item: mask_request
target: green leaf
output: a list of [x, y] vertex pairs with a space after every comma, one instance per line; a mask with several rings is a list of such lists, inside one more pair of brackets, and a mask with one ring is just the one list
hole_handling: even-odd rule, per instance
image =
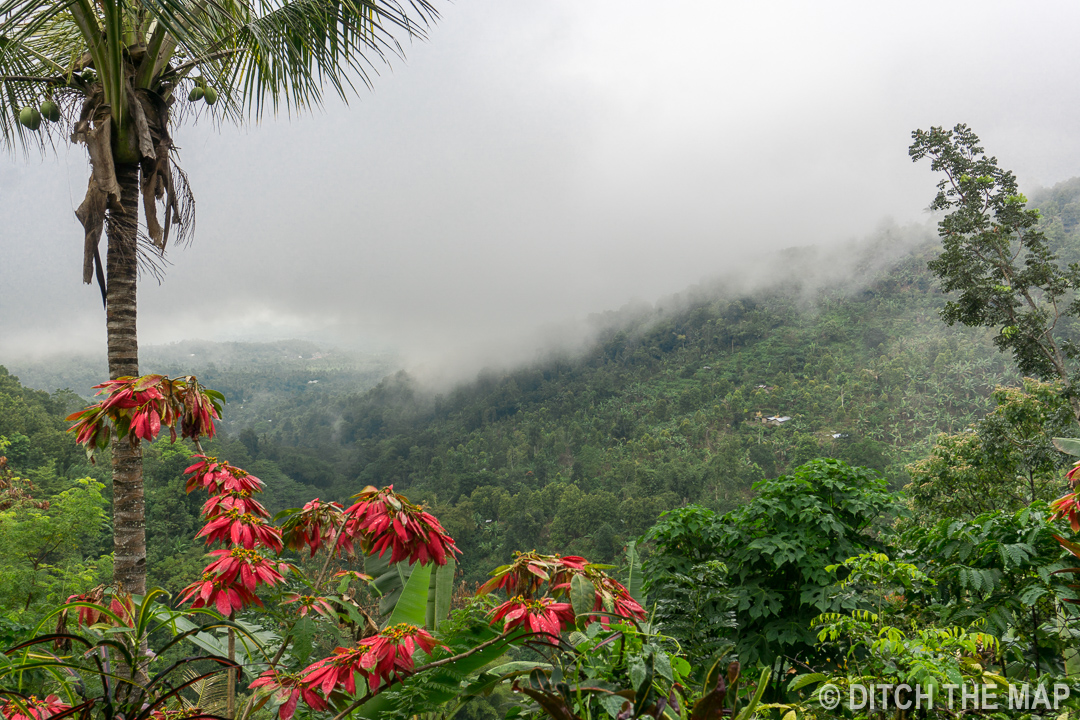
[[1080, 457], [1080, 439], [1074, 438], [1064, 438], [1054, 437], [1052, 441], [1055, 447], [1061, 452], [1073, 456]]
[[670, 682], [675, 682], [672, 670], [670, 656], [665, 652], [658, 650], [653, 653], [654, 661], [654, 666], [657, 672]]
[[735, 720], [748, 720], [753, 717], [758, 705], [771, 677], [771, 668], [767, 667], [762, 671], [756, 691], [752, 699], [742, 711], [736, 716]]
[[301, 667], [308, 664], [308, 660], [314, 647], [313, 643], [315, 636], [316, 627], [314, 622], [308, 617], [301, 617], [293, 629], [293, 642], [292, 649]]
[[626, 586], [632, 598], [644, 607], [644, 595], [642, 591], [643, 581], [641, 562], [640, 555], [637, 551], [635, 540], [631, 540], [628, 545], [626, 553], [629, 574], [627, 580]]
[[1046, 587], [1036, 585], [1026, 589], [1025, 591], [1021, 593], [1018, 599], [1022, 605], [1032, 605], [1040, 598], [1048, 592]]
[[365, 572], [373, 577], [372, 586], [380, 593], [379, 614], [385, 616], [390, 614], [396, 604], [405, 583], [412, 571], [412, 567], [405, 563], [389, 564], [390, 553], [388, 552], [382, 557], [372, 555], [365, 558]]
[[446, 564], [437, 567], [432, 576], [434, 580], [434, 594], [428, 599], [434, 616], [430, 618], [429, 629], [436, 631], [449, 615], [453, 593], [456, 563], [453, 557], [448, 555]]
[[427, 615], [427, 603], [432, 564], [414, 566], [411, 573], [402, 591], [384, 628], [404, 623], [424, 628]]
[[573, 577], [570, 584], [570, 594], [571, 604], [577, 617], [585, 617], [592, 613], [594, 609], [596, 590], [592, 582], [580, 574]]
[[[425, 698], [432, 707], [442, 706], [462, 696], [462, 690], [449, 690], [450, 687], [458, 688], [461, 678], [472, 675], [485, 666], [499, 659], [506, 651], [507, 646], [519, 639], [524, 633], [518, 632], [507, 638], [506, 642], [496, 643], [474, 654], [444, 665], [429, 672], [407, 678], [401, 686], [405, 687], [422, 682], [425, 689]], [[371, 720], [383, 720], [394, 715], [397, 708], [396, 694], [387, 693], [376, 696], [356, 710], [350, 717]], [[477, 625], [474, 629], [474, 646], [495, 638], [499, 634], [488, 625]], [[535, 667], [543, 667], [542, 663]]]
[[463, 700], [485, 694], [497, 685], [513, 677], [539, 669], [550, 670], [552, 666], [548, 663], [529, 661], [511, 661], [491, 668], [477, 675], [475, 680], [469, 683], [456, 698], [459, 702]]
[[810, 673], [797, 676], [788, 686], [788, 691], [796, 691], [814, 683], [826, 681], [828, 679], [826, 675], [822, 673]]
[[621, 696], [612, 694], [613, 695], [599, 695], [598, 700], [601, 705], [608, 714], [613, 718], [617, 718], [621, 711], [627, 700]]

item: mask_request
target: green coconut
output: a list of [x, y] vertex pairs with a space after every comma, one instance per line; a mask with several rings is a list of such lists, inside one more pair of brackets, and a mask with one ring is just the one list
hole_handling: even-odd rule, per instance
[[189, 101], [195, 102], [204, 97], [204, 90], [200, 87], [196, 86], [190, 91], [189, 96]]
[[51, 100], [46, 100], [40, 107], [40, 113], [42, 117], [50, 122], [56, 122], [60, 120], [61, 116], [58, 104]]
[[216, 92], [213, 88], [208, 86], [205, 90], [204, 94], [204, 98], [205, 102], [209, 105], [214, 105], [216, 102], [218, 97]]
[[20, 110], [19, 117], [20, 123], [29, 129], [35, 131], [40, 127], [42, 117], [38, 109], [31, 107], [25, 107]]

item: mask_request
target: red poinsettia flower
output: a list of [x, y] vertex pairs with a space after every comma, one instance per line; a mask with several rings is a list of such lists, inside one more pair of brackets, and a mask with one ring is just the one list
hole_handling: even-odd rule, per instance
[[298, 702], [301, 698], [312, 710], [321, 711], [327, 709], [327, 703], [319, 694], [304, 684], [298, 674], [283, 673], [275, 670], [267, 670], [250, 684], [249, 688], [264, 688], [273, 692], [276, 698], [281, 704], [278, 709], [279, 720], [290, 720], [295, 712]]
[[1065, 495], [1053, 501], [1050, 505], [1053, 512], [1051, 520], [1055, 520], [1061, 518], [1067, 518], [1074, 532], [1080, 532], [1080, 500], [1077, 493], [1073, 492]]
[[252, 493], [248, 491], [230, 491], [210, 496], [204, 504], [201, 514], [208, 519], [213, 518], [235, 509], [242, 514], [249, 514], [264, 518], [269, 518], [270, 514], [262, 504], [252, 498]]
[[91, 446], [108, 437], [109, 432], [106, 422], [111, 421], [116, 425], [121, 436], [129, 432], [134, 438], [152, 440], [160, 431], [163, 420], [168, 425], [173, 418], [160, 386], [167, 378], [160, 375], [149, 375], [138, 378], [124, 377], [94, 386], [98, 390], [97, 395], [106, 395], [105, 399], [81, 411], [69, 415], [67, 420], [76, 423], [68, 430], [76, 432], [77, 443]]
[[546, 583], [553, 587], [559, 587], [570, 582], [572, 575], [587, 569], [590, 564], [580, 556], [543, 555], [534, 551], [525, 553], [515, 551], [514, 560], [510, 565], [501, 566], [491, 573], [493, 577], [478, 588], [477, 595], [483, 595], [498, 589], [504, 590], [509, 596], [533, 597], [538, 595], [542, 586]]
[[309, 611], [315, 611], [327, 618], [332, 620], [336, 619], [336, 612], [325, 597], [318, 596], [291, 594], [286, 594], [282, 601], [282, 605], [296, 602], [300, 603], [299, 608], [299, 613], [301, 617], [305, 617]]
[[335, 502], [325, 502], [317, 498], [305, 504], [300, 510], [292, 510], [282, 526], [283, 537], [286, 547], [298, 551], [307, 546], [312, 558], [321, 547], [336, 540], [335, 551], [339, 553], [345, 552], [352, 556], [354, 552], [352, 539], [348, 534], [339, 532], [347, 519], [341, 505]]
[[204, 435], [213, 439], [215, 432], [214, 420], [221, 418], [219, 402], [224, 402], [224, 396], [217, 392], [203, 388], [193, 375], [173, 380], [174, 392], [178, 396], [180, 408], [180, 423], [182, 436], [188, 438], [196, 438]]
[[236, 611], [242, 610], [245, 606], [252, 605], [263, 606], [262, 601], [244, 586], [231, 583], [224, 582], [214, 575], [209, 573], [204, 573], [200, 579], [186, 587], [180, 593], [179, 600], [181, 604], [191, 601], [193, 610], [204, 607], [214, 606], [221, 615], [227, 616]]
[[279, 553], [283, 548], [281, 534], [279, 530], [259, 517], [233, 509], [212, 519], [196, 534], [195, 538], [206, 537], [206, 544], [218, 542], [228, 545], [238, 545], [251, 550], [259, 543]]
[[110, 435], [110, 428], [105, 422], [106, 417], [105, 412], [99, 405], [94, 405], [69, 415], [65, 420], [76, 423], [69, 428], [67, 432], [76, 432], [76, 443], [91, 448], [97, 446], [104, 446], [107, 442]]
[[205, 568], [204, 574], [215, 575], [223, 584], [232, 584], [239, 578], [242, 585], [250, 592], [254, 592], [258, 584], [273, 586], [284, 579], [280, 570], [289, 566], [284, 563], [279, 563], [269, 560], [254, 550], [241, 547], [213, 551], [208, 555], [218, 558]]
[[59, 697], [51, 694], [42, 700], [32, 695], [27, 697], [9, 700], [0, 704], [0, 714], [7, 720], [43, 720], [70, 709], [71, 706], [61, 702]]
[[[630, 594], [627, 588], [618, 581], [607, 576], [599, 579], [594, 609], [598, 611], [602, 610], [624, 617], [645, 620], [646, 612], [642, 607]], [[606, 618], [602, 618], [602, 622], [606, 622]]]
[[492, 624], [504, 619], [504, 630], [508, 631], [515, 628], [525, 627], [534, 632], [543, 633], [558, 637], [564, 627], [573, 626], [575, 617], [572, 606], [568, 603], [559, 603], [550, 597], [530, 599], [521, 596], [517, 596], [500, 605], [493, 611]]
[[356, 648], [336, 648], [333, 655], [317, 662], [302, 671], [304, 684], [310, 688], [317, 688], [327, 696], [339, 688], [351, 695], [356, 693], [355, 674], [359, 674], [367, 680], [371, 689], [376, 690], [384, 682], [403, 678], [412, 673], [415, 667], [413, 656], [418, 648], [429, 654], [440, 644], [427, 631], [409, 624], [399, 624], [383, 630], [377, 635], [362, 640]]
[[202, 455], [196, 455], [201, 460], [185, 469], [184, 473], [192, 476], [187, 479], [186, 490], [189, 493], [200, 487], [205, 488], [213, 495], [225, 492], [243, 492], [254, 493], [261, 492], [264, 487], [264, 483], [256, 477], [237, 467], [213, 457]]
[[453, 553], [460, 553], [453, 540], [444, 530], [436, 518], [419, 506], [409, 503], [406, 497], [393, 492], [393, 485], [379, 490], [370, 486], [352, 498], [358, 501], [345, 511], [348, 519], [342, 533], [352, 538], [360, 538], [366, 551], [382, 557], [389, 549], [391, 553], [390, 562], [395, 563], [408, 559], [409, 564], [434, 562], [444, 566], [448, 555], [453, 558]]

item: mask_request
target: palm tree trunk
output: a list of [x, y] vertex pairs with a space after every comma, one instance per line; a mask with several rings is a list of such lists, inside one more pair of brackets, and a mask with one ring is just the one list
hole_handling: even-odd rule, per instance
[[[139, 375], [136, 321], [138, 200], [139, 196], [139, 165], [116, 163], [116, 172], [124, 214], [111, 213], [108, 229], [107, 280], [107, 324], [109, 369], [111, 378]], [[113, 483], [114, 580], [129, 592], [142, 595], [146, 590], [146, 555], [144, 498], [141, 449], [125, 440], [118, 442], [114, 438], [112, 446]]]

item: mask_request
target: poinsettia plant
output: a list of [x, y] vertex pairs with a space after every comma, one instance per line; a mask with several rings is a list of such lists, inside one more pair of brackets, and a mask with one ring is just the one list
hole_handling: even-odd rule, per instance
[[167, 428], [173, 441], [177, 439], [177, 429], [182, 437], [195, 440], [201, 437], [213, 438], [215, 431], [214, 420], [220, 419], [224, 398], [223, 394], [202, 387], [194, 376], [184, 376], [171, 379], [162, 375], [147, 375], [140, 377], [122, 377], [94, 386], [98, 395], [105, 395], [101, 401], [67, 417], [67, 421], [76, 423], [69, 429], [76, 433], [77, 442], [85, 446], [88, 458], [93, 462], [95, 451], [107, 447], [113, 431], [120, 440], [126, 437], [133, 445], [142, 440], [151, 441], [156, 438], [163, 428]]

